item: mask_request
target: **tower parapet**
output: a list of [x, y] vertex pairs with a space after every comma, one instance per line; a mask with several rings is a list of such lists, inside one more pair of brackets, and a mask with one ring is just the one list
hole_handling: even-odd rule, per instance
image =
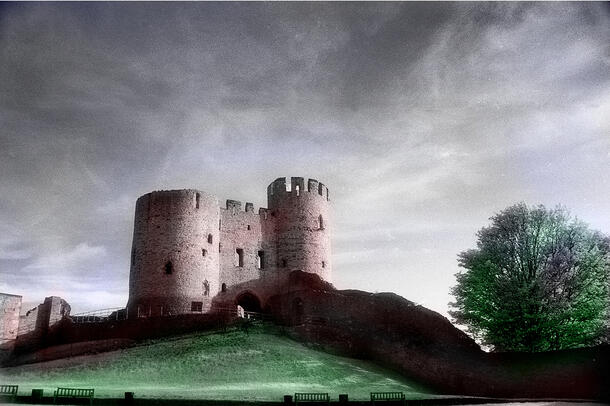
[[305, 186], [305, 178], [301, 177], [290, 177], [290, 183], [286, 183], [286, 178], [278, 178], [269, 185], [267, 189], [268, 204], [268, 208], [272, 208], [287, 195], [300, 196], [306, 192], [313, 196], [317, 194], [322, 199], [329, 201], [329, 192], [327, 187], [322, 183], [314, 179], [307, 179], [307, 186]]

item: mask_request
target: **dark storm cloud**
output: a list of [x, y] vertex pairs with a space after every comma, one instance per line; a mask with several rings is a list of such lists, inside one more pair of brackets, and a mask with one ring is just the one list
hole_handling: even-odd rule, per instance
[[[456, 268], [456, 253], [472, 245], [475, 232], [493, 212], [517, 201], [565, 205], [598, 229], [610, 231], [606, 173], [610, 164], [608, 8], [600, 3], [264, 3], [4, 3], [0, 8], [0, 270], [0, 290], [25, 294], [29, 302], [51, 294], [64, 295], [78, 309], [124, 305], [126, 296], [134, 199], [152, 189], [198, 187], [224, 198], [246, 199], [264, 207], [266, 184], [278, 176], [312, 176], [329, 185], [335, 211], [334, 266], [337, 286], [395, 291], [443, 312]], [[377, 277], [373, 288], [368, 281], [372, 271]]]

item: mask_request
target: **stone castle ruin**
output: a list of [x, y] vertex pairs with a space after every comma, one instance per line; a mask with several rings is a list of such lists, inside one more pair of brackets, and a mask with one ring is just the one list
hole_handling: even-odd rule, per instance
[[[326, 186], [316, 180], [293, 176], [288, 184], [285, 177], [276, 179], [267, 188], [268, 208], [260, 208], [256, 213], [252, 203], [246, 203], [244, 209], [239, 201], [227, 200], [224, 209], [216, 197], [202, 191], [192, 189], [151, 192], [140, 197], [136, 203], [129, 286], [129, 297], [126, 309], [119, 312], [122, 318], [140, 318], [203, 313], [210, 312], [214, 297], [235, 298], [234, 304], [251, 311], [261, 311], [264, 304], [263, 300], [285, 283], [290, 272], [297, 270], [318, 275], [322, 280], [330, 282], [332, 277], [329, 191]], [[44, 303], [21, 316], [21, 296], [0, 293], [0, 333], [3, 344], [24, 335], [43, 337], [50, 328], [70, 313], [70, 307], [63, 299], [54, 296], [46, 298]], [[247, 288], [248, 282], [255, 282], [256, 288]], [[241, 297], [233, 297], [236, 287]]]
[[232, 287], [252, 280], [263, 280], [267, 288], [271, 289], [282, 281], [291, 271], [298, 270], [319, 275], [324, 280], [330, 282], [332, 273], [329, 193], [327, 187], [316, 180], [292, 177], [288, 185], [285, 178], [278, 178], [267, 187], [268, 208], [260, 208], [256, 213], [252, 203], [246, 203], [244, 210], [240, 201], [227, 200], [224, 208], [220, 207], [218, 198], [202, 191], [192, 189], [151, 192], [139, 198], [136, 204], [127, 311], [131, 315], [157, 316], [209, 311], [214, 297]]
[[473, 340], [439, 314], [392, 293], [373, 293], [356, 290], [337, 290], [332, 285], [330, 210], [328, 189], [316, 180], [293, 177], [288, 184], [285, 178], [278, 178], [267, 188], [268, 206], [255, 212], [252, 204], [228, 200], [222, 209], [216, 197], [194, 189], [151, 192], [139, 198], [136, 204], [127, 308], [103, 309], [107, 314], [70, 315], [70, 306], [61, 298], [52, 295], [23, 315], [20, 296], [0, 294], [0, 368], [128, 347], [141, 340], [223, 328], [233, 325], [247, 329], [250, 321], [239, 320], [238, 316], [268, 319], [279, 325], [288, 336], [322, 349], [347, 356], [367, 359], [393, 369], [442, 393], [492, 397], [592, 399], [610, 399], [610, 346], [601, 346], [537, 354], [505, 353], [485, 353]]

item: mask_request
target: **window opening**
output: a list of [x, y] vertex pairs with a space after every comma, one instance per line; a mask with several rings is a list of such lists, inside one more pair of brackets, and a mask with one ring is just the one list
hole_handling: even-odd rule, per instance
[[282, 259], [282, 267], [286, 267], [287, 266], [287, 262], [286, 259]]
[[326, 265], [324, 260], [323, 262], [322, 260], [322, 268], [325, 268], [325, 264]]
[[213, 242], [213, 238], [212, 234], [208, 234], [207, 240], [209, 244], [212, 244]]
[[204, 296], [209, 296], [209, 283], [206, 278], [206, 280], [204, 280], [203, 284]]
[[296, 193], [296, 196], [299, 196], [300, 194], [300, 185], [296, 185], [295, 189]]
[[324, 221], [322, 215], [319, 215], [318, 220], [318, 228], [320, 229], [324, 229]]
[[191, 311], [194, 312], [202, 312], [203, 304], [202, 302], [192, 302], [191, 305]]
[[200, 205], [200, 193], [196, 193], [195, 203], [196, 209], [199, 209]]
[[227, 288], [226, 283], [222, 283], [221, 287], [221, 291], [223, 292], [227, 292], [226, 291]]
[[172, 274], [173, 272], [173, 265], [171, 261], [167, 261], [164, 268], [165, 272], [165, 274]]
[[264, 269], [264, 263], [265, 265], [264, 256], [264, 251], [260, 250], [262, 251], [258, 251], [257, 256], [257, 268], [260, 269]]
[[247, 230], [251, 230], [251, 226], [249, 225], [247, 225]]
[[236, 251], [235, 260], [236, 266], [241, 267], [243, 267], [243, 255], [244, 253], [242, 248], [237, 248]]

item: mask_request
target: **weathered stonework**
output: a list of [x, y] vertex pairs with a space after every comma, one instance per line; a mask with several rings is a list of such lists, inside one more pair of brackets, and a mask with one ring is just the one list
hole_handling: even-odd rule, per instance
[[65, 316], [69, 316], [71, 310], [70, 306], [66, 301], [59, 297], [55, 296], [46, 297], [43, 303], [29, 310], [25, 314], [20, 315], [22, 304], [22, 296], [0, 293], [0, 344], [15, 340], [20, 337], [40, 338], [45, 336], [49, 329], [60, 322]]
[[22, 300], [22, 296], [0, 293], [0, 344], [3, 344], [12, 340], [15, 340], [18, 334], [19, 324], [19, 317]]
[[173, 314], [208, 312], [213, 297], [232, 286], [249, 281], [263, 279], [271, 286], [277, 285], [285, 275], [295, 270], [318, 274], [324, 280], [331, 281], [332, 272], [330, 242], [330, 208], [327, 187], [315, 180], [293, 177], [288, 186], [285, 178], [277, 178], [267, 189], [268, 207], [255, 211], [251, 203], [227, 200], [224, 208], [220, 207], [218, 198], [195, 189], [151, 192], [139, 198], [136, 204], [130, 275], [128, 314], [143, 317]]

